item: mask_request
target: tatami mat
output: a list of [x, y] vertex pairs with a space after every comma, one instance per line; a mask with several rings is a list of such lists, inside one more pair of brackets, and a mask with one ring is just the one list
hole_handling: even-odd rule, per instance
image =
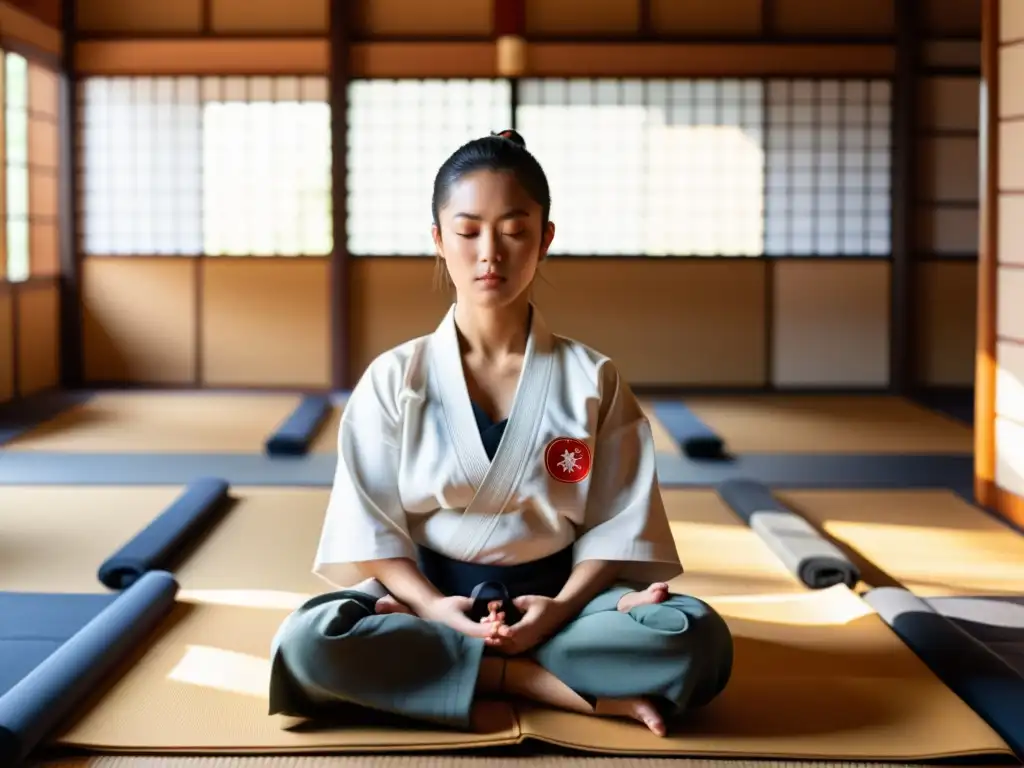
[[[142, 452], [153, 453], [261, 453], [266, 439], [288, 416], [301, 400], [301, 395], [234, 392], [101, 392], [15, 438], [4, 447], [7, 451], [118, 453]], [[334, 453], [341, 408], [336, 406], [312, 445], [310, 453]]]
[[182, 492], [183, 486], [151, 486], [127, 489], [119, 486], [96, 486], [92, 487], [0, 486], [0, 591], [55, 592], [108, 592], [96, 577], [99, 565], [154, 518]]
[[[727, 618], [736, 634], [736, 673], [725, 695], [670, 737], [659, 740], [636, 723], [592, 718], [494, 702], [479, 702], [472, 734], [417, 728], [390, 729], [370, 724], [289, 732], [265, 714], [270, 639], [283, 618], [304, 596], [327, 588], [309, 573], [326, 499], [326, 490], [232, 488], [239, 501], [179, 570], [183, 589], [177, 609], [150, 646], [130, 662], [110, 689], [98, 691], [91, 707], [59, 737], [59, 744], [101, 751], [293, 752], [343, 749], [375, 752], [513, 744], [525, 738], [602, 753], [819, 759], [923, 760], [941, 756], [1006, 754], [1003, 742], [916, 659], [860, 598], [844, 588], [808, 593], [777, 561], [751, 530], [740, 524], [711, 491], [668, 490], [665, 497], [687, 572], [672, 586], [708, 598]], [[130, 528], [147, 505], [132, 487], [108, 515], [131, 517]]]
[[[144, 756], [104, 755], [46, 760], [27, 764], [26, 768], [425, 768], [565, 768], [692, 768], [920, 768], [909, 763], [806, 761], [795, 764], [790, 761], [745, 759], [723, 760], [693, 758], [597, 757], [582, 755], [535, 755], [510, 757], [490, 755], [486, 757], [439, 754], [435, 755], [338, 755], [294, 756], [288, 755], [183, 757], [162, 755]], [[975, 764], [972, 768], [989, 768]]]
[[[117, 486], [61, 487], [0, 487], [0, 591], [106, 592], [96, 575], [99, 565], [160, 513], [184, 490], [183, 486], [121, 487]], [[311, 573], [314, 552], [330, 489], [292, 488], [232, 488], [233, 505], [175, 571], [183, 589], [271, 591], [280, 596], [300, 594], [299, 599], [323, 590], [327, 586]]]
[[677, 456], [682, 455], [682, 449], [678, 441], [672, 435], [658, 417], [655, 411], [653, 401], [645, 398], [640, 398], [641, 407], [650, 424], [656, 451], [660, 453]]
[[923, 597], [975, 595], [1024, 595], [1024, 537], [950, 491], [949, 490], [776, 490], [778, 498], [847, 547], [861, 565], [864, 579], [869, 586], [900, 585]]
[[744, 395], [736, 396], [686, 397], [685, 401], [696, 416], [725, 439], [728, 451], [734, 454], [753, 453], [882, 454], [932, 454], [971, 453], [973, 449], [973, 433], [971, 427], [905, 399], [886, 396], [834, 396]]

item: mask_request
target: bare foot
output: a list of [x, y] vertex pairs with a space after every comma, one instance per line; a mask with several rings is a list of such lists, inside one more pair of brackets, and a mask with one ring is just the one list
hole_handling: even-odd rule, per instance
[[633, 699], [598, 699], [595, 708], [595, 714], [601, 716], [627, 718], [634, 719], [644, 724], [656, 735], [662, 737], [666, 735], [666, 729], [662, 718], [654, 706], [647, 699], [635, 698]]
[[404, 613], [402, 614], [414, 615], [413, 611], [390, 595], [388, 595], [377, 600], [375, 604], [375, 610], [377, 614]]
[[628, 593], [621, 598], [616, 606], [619, 612], [628, 612], [634, 608], [643, 605], [657, 604], [665, 601], [668, 597], [669, 588], [667, 583], [659, 582], [653, 583], [644, 591], [635, 591]]

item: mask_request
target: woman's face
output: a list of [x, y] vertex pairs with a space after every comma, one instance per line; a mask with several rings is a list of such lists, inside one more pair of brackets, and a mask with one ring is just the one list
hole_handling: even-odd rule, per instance
[[531, 199], [512, 174], [507, 172], [480, 171], [465, 176], [451, 188], [447, 204], [439, 213], [439, 226], [433, 226], [433, 236], [438, 255], [444, 261], [460, 302], [489, 306], [507, 305], [522, 296], [532, 284], [539, 263], [546, 255], [554, 234], [554, 225], [541, 226], [541, 205]]

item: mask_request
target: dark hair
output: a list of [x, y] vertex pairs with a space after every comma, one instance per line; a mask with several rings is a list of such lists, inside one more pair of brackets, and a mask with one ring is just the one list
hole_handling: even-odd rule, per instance
[[550, 212], [550, 191], [546, 175], [536, 158], [527, 150], [525, 140], [517, 131], [509, 129], [486, 137], [475, 139], [461, 146], [442, 164], [435, 177], [432, 200], [432, 216], [434, 225], [439, 224], [439, 211], [447, 203], [451, 187], [467, 174], [482, 170], [511, 172], [530, 197], [541, 206], [542, 226], [547, 224]]

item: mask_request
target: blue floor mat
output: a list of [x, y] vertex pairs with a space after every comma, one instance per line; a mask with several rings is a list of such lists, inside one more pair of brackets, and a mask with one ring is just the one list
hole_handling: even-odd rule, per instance
[[115, 600], [117, 594], [73, 594], [0, 592], [0, 696], [2, 696]]
[[[272, 458], [256, 454], [111, 454], [0, 452], [0, 485], [136, 485], [186, 484], [200, 477], [215, 475], [232, 485], [329, 487], [333, 480], [337, 458], [335, 454], [315, 454], [293, 459]], [[973, 459], [969, 456], [933, 455], [906, 456], [882, 455], [782, 455], [750, 454], [726, 461], [702, 461], [671, 454], [659, 454], [657, 460], [661, 484], [666, 487], [710, 487], [730, 478], [745, 477], [779, 488], [938, 488], [969, 489], [973, 483]]]

